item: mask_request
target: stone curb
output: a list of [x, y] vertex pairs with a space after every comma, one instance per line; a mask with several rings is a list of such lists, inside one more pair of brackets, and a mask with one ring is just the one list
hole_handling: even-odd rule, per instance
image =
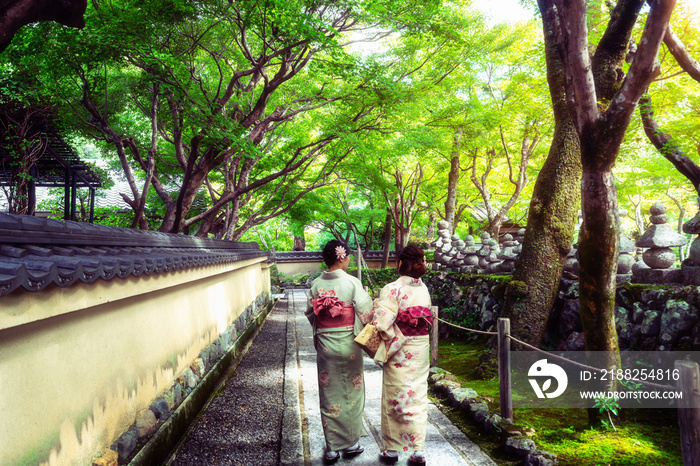
[[[229, 348], [224, 351], [220, 339], [232, 340], [229, 334], [231, 330], [235, 331], [235, 325], [230, 326], [214, 343], [200, 353], [200, 357], [195, 360], [176, 381], [165, 396], [156, 398], [146, 410], [140, 412], [135, 422], [98, 458], [94, 461], [93, 465], [116, 466], [115, 456], [122, 461], [132, 455], [140, 439], [148, 439], [128, 463], [131, 466], [144, 466], [163, 463], [176, 448], [198, 413], [208, 405], [211, 397], [228, 378], [237, 366], [277, 302], [272, 298], [255, 317], [251, 319], [242, 334], [231, 343]], [[223, 353], [216, 363], [212, 361], [215, 355]], [[171, 414], [167, 409], [177, 407]], [[182, 399], [183, 392], [190, 392]]]
[[472, 420], [488, 434], [499, 437], [507, 436], [505, 447], [506, 452], [515, 454], [524, 460], [523, 466], [554, 466], [558, 464], [557, 457], [552, 453], [538, 450], [533, 440], [528, 438], [514, 425], [510, 419], [504, 419], [498, 414], [490, 412], [487, 404], [479, 399], [477, 392], [472, 389], [464, 388], [457, 382], [454, 375], [438, 367], [430, 367], [428, 382], [435, 392], [446, 397], [451, 406], [467, 411]]
[[[279, 466], [296, 466], [305, 464], [302, 422], [300, 407], [300, 390], [299, 381], [300, 377], [297, 356], [296, 327], [296, 315], [288, 309], [286, 340], [286, 348], [284, 374], [284, 408], [279, 462]], [[294, 306], [293, 293], [290, 293], [289, 306]]]

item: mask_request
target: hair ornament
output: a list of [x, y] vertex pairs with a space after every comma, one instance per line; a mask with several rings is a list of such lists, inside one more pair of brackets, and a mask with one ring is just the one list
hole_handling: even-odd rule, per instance
[[337, 246], [335, 249], [336, 256], [338, 260], [341, 260], [346, 258], [347, 257], [347, 253], [344, 247], [342, 246]]

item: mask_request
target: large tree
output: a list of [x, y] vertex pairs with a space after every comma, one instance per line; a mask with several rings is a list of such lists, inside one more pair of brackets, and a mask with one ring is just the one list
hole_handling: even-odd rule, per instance
[[511, 333], [527, 342], [537, 345], [541, 343], [549, 316], [555, 300], [564, 263], [572, 242], [580, 199], [581, 162], [579, 140], [566, 104], [565, 79], [562, 45], [553, 34], [558, 22], [553, 10], [540, 1], [540, 8], [542, 15], [545, 59], [555, 125], [552, 141], [547, 158], [536, 180], [529, 208], [526, 233], [519, 258], [511, 281], [506, 290], [502, 315], [511, 319]]
[[[563, 46], [569, 110], [581, 142], [582, 180], [581, 188], [583, 221], [580, 234], [579, 255], [581, 313], [586, 349], [592, 351], [617, 351], [618, 346], [614, 315], [614, 307], [619, 236], [616, 190], [612, 170], [632, 114], [640, 98], [653, 78], [656, 58], [676, 0], [662, 0], [652, 3], [636, 53], [627, 74], [621, 72], [632, 34], [644, 1], [638, 0], [620, 0], [612, 10], [609, 23], [591, 59], [588, 50], [587, 10], [585, 1], [548, 0], [541, 3], [547, 8], [554, 8], [560, 26], [553, 31]], [[595, 74], [603, 75], [595, 80]]]
[[507, 290], [504, 315], [514, 320], [513, 332], [532, 343], [540, 343], [556, 292], [563, 264], [572, 236], [578, 197], [575, 191], [581, 175], [580, 191], [584, 219], [580, 235], [580, 294], [586, 347], [591, 350], [617, 350], [614, 316], [618, 239], [617, 200], [612, 170], [631, 115], [642, 93], [651, 80], [654, 62], [673, 4], [665, 1], [654, 5], [648, 17], [637, 54], [626, 77], [623, 68], [629, 44], [643, 1], [620, 1], [611, 8], [608, 26], [594, 35], [600, 38], [589, 57], [589, 37], [587, 25], [588, 14], [600, 14], [601, 9], [588, 9], [585, 1], [538, 0], [543, 21], [548, 73], [557, 129], [548, 160], [538, 179], [531, 205], [529, 222], [522, 253], [512, 281]]
[[[415, 22], [423, 14], [401, 15], [412, 10], [412, 3], [378, 1], [331, 3], [305, 1], [184, 1], [165, 4], [161, 1], [139, 2], [138, 8], [129, 1], [98, 3], [88, 12], [86, 34], [54, 29], [34, 31], [15, 52], [18, 68], [27, 76], [38, 70], [48, 91], [71, 105], [88, 133], [112, 145], [131, 190], [122, 196], [135, 211], [136, 224], [142, 218], [149, 190], [155, 190], [165, 207], [160, 230], [175, 232], [197, 226], [199, 234], [237, 239], [248, 229], [286, 211], [306, 193], [326, 183], [328, 175], [354, 149], [358, 134], [374, 127], [371, 107], [358, 98], [368, 81], [358, 63], [344, 51], [351, 33], [370, 30], [369, 36], [386, 35], [385, 25], [395, 29], [402, 17]], [[46, 64], [40, 71], [36, 62]]]

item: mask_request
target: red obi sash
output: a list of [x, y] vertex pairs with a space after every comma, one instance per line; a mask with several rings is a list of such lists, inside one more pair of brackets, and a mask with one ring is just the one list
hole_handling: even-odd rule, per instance
[[422, 306], [412, 306], [403, 311], [399, 311], [396, 321], [398, 327], [405, 336], [413, 336], [428, 335], [433, 322], [433, 317], [429, 308]]
[[328, 328], [354, 326], [355, 318], [354, 307], [341, 301], [335, 296], [333, 290], [325, 293], [321, 293], [318, 298], [312, 299], [313, 311], [316, 316], [317, 328]]

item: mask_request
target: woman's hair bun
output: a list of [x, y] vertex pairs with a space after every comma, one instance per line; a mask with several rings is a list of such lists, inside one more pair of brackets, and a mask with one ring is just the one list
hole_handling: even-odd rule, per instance
[[422, 249], [414, 245], [407, 245], [400, 253], [398, 259], [400, 262], [399, 271], [399, 275], [405, 275], [414, 278], [419, 278], [423, 276], [427, 273], [427, 266], [425, 262], [425, 255]]

